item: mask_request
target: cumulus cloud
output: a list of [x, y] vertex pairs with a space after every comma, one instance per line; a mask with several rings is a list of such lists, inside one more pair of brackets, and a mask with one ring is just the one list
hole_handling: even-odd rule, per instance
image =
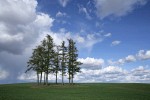
[[92, 18], [88, 12], [87, 8], [83, 7], [82, 5], [78, 5], [79, 11], [80, 13], [84, 13], [85, 14], [87, 19], [91, 20]]
[[135, 68], [130, 71], [129, 71], [117, 66], [109, 66], [105, 67], [99, 70], [100, 69], [91, 70], [93, 69], [82, 69], [82, 73], [77, 74], [76, 78], [75, 76], [75, 81], [80, 82], [117, 82], [134, 83], [132, 82], [137, 83], [141, 83], [141, 82], [145, 83], [149, 83], [150, 81], [150, 70], [145, 68], [146, 67], [140, 66]]
[[64, 7], [66, 7], [70, 0], [59, 0], [60, 5]]
[[104, 60], [100, 58], [101, 59], [97, 59], [88, 57], [87, 58], [83, 59], [85, 58], [80, 58], [77, 60], [83, 63], [83, 65], [81, 65], [81, 68], [92, 69], [101, 69], [104, 64]]
[[50, 28], [53, 24], [54, 19], [53, 18], [49, 18], [51, 17], [47, 14], [43, 13], [38, 13], [40, 14], [37, 14], [36, 18], [33, 24], [37, 25], [38, 28]]
[[76, 80], [79, 82], [120, 82], [124, 79], [123, 78], [127, 72], [125, 72], [127, 71], [121, 68], [122, 67], [112, 66], [109, 66], [105, 67], [101, 69], [94, 69], [96, 70], [88, 69], [84, 69], [80, 70], [83, 72], [78, 74], [77, 75]]
[[122, 65], [126, 63], [135, 62], [137, 60], [135, 56], [131, 55], [126, 56], [128, 57], [122, 58], [116, 61], [108, 60], [108, 64], [113, 65]]
[[122, 42], [117, 40], [115, 42], [114, 40], [111, 44], [111, 46], [115, 46], [120, 44]]
[[133, 55], [129, 55], [125, 58], [125, 62], [132, 62], [136, 61], [136, 59]]
[[[47, 14], [39, 12], [36, 11], [37, 3], [37, 1], [35, 0], [0, 0], [0, 56], [1, 74], [1, 79], [6, 79], [1, 82], [8, 83], [17, 82], [16, 76], [17, 77], [21, 71], [21, 73], [24, 73], [27, 64], [26, 63], [29, 57], [31, 56], [32, 50], [37, 44], [40, 39], [39, 38], [47, 31], [53, 26], [53, 23], [54, 19], [52, 18]], [[9, 77], [5, 78], [5, 77], [9, 75]]]
[[137, 55], [137, 58], [141, 60], [145, 60], [150, 59], [150, 50], [144, 51], [145, 50], [140, 50]]
[[[0, 47], [1, 45], [0, 52], [2, 52], [3, 51], [15, 54], [21, 54], [25, 48], [27, 48], [31, 43], [35, 42], [36, 38], [40, 35], [38, 34], [42, 34], [42, 31], [51, 27], [53, 22], [53, 19], [48, 15], [43, 13], [37, 12], [36, 11], [37, 1], [33, 0], [26, 0], [12, 1], [7, 0], [3, 1], [0, 1], [1, 8], [0, 9], [0, 36], [1, 34], [0, 41]], [[33, 38], [34, 36], [34, 40]]]
[[37, 5], [37, 1], [33, 0], [1, 0], [0, 3], [0, 21], [5, 23], [12, 24], [28, 24], [33, 21], [34, 21], [34, 20], [36, 16], [36, 9], [35, 9]]
[[140, 6], [142, 6], [146, 4], [147, 0], [95, 0], [95, 6], [97, 10], [96, 11], [97, 16], [101, 19], [103, 19], [103, 18], [111, 16], [118, 17], [126, 15], [131, 12], [135, 9], [136, 9], [137, 5]]
[[122, 64], [133, 62], [142, 60], [146, 60], [150, 59], [150, 50], [145, 51], [143, 50], [139, 50], [137, 54], [135, 55], [129, 55], [126, 57], [120, 59], [116, 61], [108, 60], [108, 64], [113, 65], [124, 65]]
[[[83, 68], [81, 69], [81, 73], [79, 73], [75, 76], [74, 81], [77, 82], [89, 82], [87, 83], [94, 82], [117, 82], [134, 83], [132, 82], [137, 83], [141, 82], [145, 83], [149, 83], [150, 81], [150, 69], [145, 68], [144, 66], [140, 66], [135, 68], [130, 71], [128, 71], [122, 68], [123, 67], [113, 66], [108, 66], [106, 67], [105, 67], [101, 69], [98, 68], [93, 70], [91, 67], [91, 69]], [[34, 72], [30, 72], [26, 74], [23, 74], [25, 73], [19, 75], [18, 78], [19, 80], [26, 81], [36, 81], [36, 73]], [[50, 82], [54, 82], [55, 80], [55, 76], [51, 74], [49, 76], [49, 80]], [[61, 76], [60, 74], [62, 73], [59, 73], [58, 77], [58, 81], [61, 82]], [[67, 75], [65, 78], [65, 82], [68, 82]]]
[[126, 80], [130, 82], [138, 82], [149, 83], [150, 81], [150, 69], [147, 69], [143, 66], [139, 66], [139, 67], [132, 69], [126, 77]]

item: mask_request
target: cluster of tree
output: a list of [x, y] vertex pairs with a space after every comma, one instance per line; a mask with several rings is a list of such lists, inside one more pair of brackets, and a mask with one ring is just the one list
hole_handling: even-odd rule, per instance
[[[69, 84], [73, 84], [73, 80], [74, 76], [77, 72], [80, 72], [80, 68], [79, 65], [83, 64], [77, 60], [78, 55], [77, 53], [77, 49], [75, 45], [75, 43], [72, 39], [68, 39], [68, 46], [65, 46], [65, 41], [62, 42], [61, 45], [55, 45], [53, 41], [53, 38], [49, 35], [47, 35], [41, 43], [41, 44], [36, 47], [33, 51], [32, 55], [27, 63], [28, 63], [27, 69], [26, 72], [30, 71], [31, 70], [35, 71], [37, 74], [37, 84], [40, 84], [45, 83], [43, 84], [48, 85], [48, 75], [51, 73], [55, 75], [56, 77], [56, 83], [57, 85], [57, 81], [58, 73], [61, 72], [62, 82], [63, 86], [64, 84], [64, 77], [67, 73], [68, 74]], [[43, 77], [45, 78], [43, 79], [41, 78]], [[41, 81], [43, 80], [43, 82]], [[43, 75], [44, 73], [44, 76]]]

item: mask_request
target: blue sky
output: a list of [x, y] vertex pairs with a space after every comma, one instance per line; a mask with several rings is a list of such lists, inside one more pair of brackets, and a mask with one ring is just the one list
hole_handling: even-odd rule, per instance
[[[50, 34], [53, 37], [56, 44], [60, 44], [62, 40], [66, 41], [68, 37], [69, 38], [73, 38], [78, 48], [79, 52], [79, 61], [83, 62], [81, 69], [82, 73], [77, 74], [75, 78], [75, 82], [135, 82], [150, 83], [150, 45], [149, 47], [150, 39], [150, 4], [149, 0], [83, 0], [20, 0], [4, 1], [0, 0], [0, 5], [0, 71], [0, 83], [5, 83], [28, 82], [36, 80], [36, 76], [34, 72], [30, 72], [26, 74], [24, 74], [26, 67], [26, 63], [32, 52], [32, 49], [44, 38], [46, 34]], [[50, 81], [54, 81], [55, 80], [53, 75], [49, 75]], [[67, 76], [66, 81], [67, 83]]]

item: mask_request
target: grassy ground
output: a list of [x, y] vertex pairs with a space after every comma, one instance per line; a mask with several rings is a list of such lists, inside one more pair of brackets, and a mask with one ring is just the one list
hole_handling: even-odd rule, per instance
[[98, 84], [77, 84], [73, 86], [65, 85], [66, 86], [56, 85], [52, 84], [46, 87], [44, 86], [37, 87], [35, 84], [14, 84], [4, 85], [0, 85], [0, 100], [150, 100], [150, 84], [115, 84], [102, 83]]

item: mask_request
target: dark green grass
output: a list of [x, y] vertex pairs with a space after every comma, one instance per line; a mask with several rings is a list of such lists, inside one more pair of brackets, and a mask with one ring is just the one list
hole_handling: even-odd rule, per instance
[[46, 87], [47, 86], [39, 86], [39, 87], [34, 84], [30, 84], [16, 84], [0, 85], [0, 100], [150, 100], [150, 84], [118, 84], [110, 83], [84, 84], [77, 84], [73, 86], [67, 85], [62, 86], [60, 85], [56, 85], [52, 84]]

